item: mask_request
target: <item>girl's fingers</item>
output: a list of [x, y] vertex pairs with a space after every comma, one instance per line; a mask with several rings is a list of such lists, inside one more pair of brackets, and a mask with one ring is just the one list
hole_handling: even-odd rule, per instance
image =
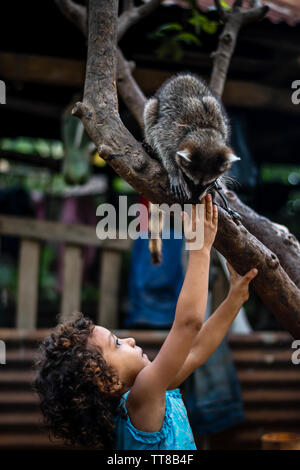
[[255, 268], [247, 272], [244, 276], [244, 279], [248, 282], [246, 283], [250, 283], [253, 278], [258, 274], [258, 270]]
[[212, 219], [213, 210], [212, 203], [212, 198], [210, 194], [207, 194], [206, 197], [206, 219], [209, 221], [213, 220]]
[[[247, 272], [244, 276], [240, 276], [241, 277], [248, 282], [249, 282], [258, 274], [258, 270], [255, 268], [253, 268]], [[234, 269], [228, 261], [226, 261], [226, 264], [228, 269], [231, 275], [232, 274], [236, 274], [239, 276], [237, 272]]]
[[218, 221], [218, 210], [217, 205], [214, 204], [213, 207], [213, 221], [215, 225]]

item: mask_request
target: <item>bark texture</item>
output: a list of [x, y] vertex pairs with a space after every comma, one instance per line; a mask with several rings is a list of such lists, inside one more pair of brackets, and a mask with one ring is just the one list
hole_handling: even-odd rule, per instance
[[[167, 174], [161, 165], [150, 157], [133, 137], [123, 124], [118, 113], [116, 82], [118, 80], [119, 91], [128, 107], [142, 125], [142, 114], [145, 98], [131, 75], [131, 68], [117, 48], [118, 28], [118, 0], [90, 0], [89, 5], [88, 40], [88, 54], [85, 85], [83, 102], [75, 105], [73, 113], [81, 118], [88, 133], [95, 144], [99, 153], [115, 170], [124, 179], [153, 203], [172, 203], [177, 202], [170, 196]], [[219, 213], [219, 228], [214, 247], [218, 249], [240, 274], [245, 274], [251, 267], [257, 267], [260, 273], [252, 282], [253, 287], [264, 303], [276, 316], [281, 323], [293, 336], [300, 337], [300, 292], [294, 281], [293, 270], [288, 271], [286, 265], [290, 263], [286, 257], [286, 264], [281, 265], [278, 258], [279, 252], [273, 252], [266, 246], [271, 246], [267, 233], [260, 241], [258, 232], [256, 237], [243, 224], [233, 220], [221, 207]], [[242, 24], [258, 19], [266, 13], [266, 7], [245, 10], [241, 8], [242, 1], [237, 0], [231, 12], [224, 12], [220, 3], [215, 1], [226, 24], [214, 60], [211, 87], [221, 97], [230, 61], [236, 42], [237, 35]], [[132, 6], [132, 2], [125, 3]]]
[[238, 212], [241, 217], [243, 225], [259, 240], [277, 255], [280, 263], [283, 268], [299, 289], [300, 287], [300, 245], [295, 236], [285, 227], [272, 222], [267, 218], [260, 215], [242, 202], [233, 191], [225, 190], [225, 193], [231, 208]]

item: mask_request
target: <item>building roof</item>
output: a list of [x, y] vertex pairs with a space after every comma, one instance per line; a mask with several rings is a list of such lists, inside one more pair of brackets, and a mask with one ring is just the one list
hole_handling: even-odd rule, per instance
[[[268, 5], [270, 9], [266, 16], [270, 21], [274, 23], [278, 23], [282, 21], [286, 23], [291, 26], [295, 26], [296, 24], [300, 22], [300, 0], [269, 0], [260, 2], [264, 5]], [[197, 0], [197, 4], [201, 10], [207, 11], [215, 8], [214, 0]], [[187, 3], [182, 0], [164, 0], [163, 3], [165, 5], [172, 5], [176, 4], [185, 8], [187, 7]], [[225, 0], [230, 5], [234, 4], [234, 0]], [[250, 4], [249, 0], [244, 1], [244, 5]]]

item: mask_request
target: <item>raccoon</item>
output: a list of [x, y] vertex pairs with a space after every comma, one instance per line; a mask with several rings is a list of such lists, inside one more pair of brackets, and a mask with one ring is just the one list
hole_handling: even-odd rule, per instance
[[195, 75], [188, 73], [182, 73], [166, 81], [153, 97], [148, 100], [144, 109], [144, 128], [145, 141], [155, 152], [168, 174], [171, 192], [179, 203], [199, 201], [208, 190], [209, 185], [230, 168], [233, 162], [239, 159], [228, 145], [230, 130], [228, 117], [223, 106], [202, 79]]

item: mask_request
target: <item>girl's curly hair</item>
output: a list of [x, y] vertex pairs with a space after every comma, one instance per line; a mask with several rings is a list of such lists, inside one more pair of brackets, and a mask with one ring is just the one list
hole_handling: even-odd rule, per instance
[[36, 364], [37, 373], [34, 386], [40, 398], [40, 404], [45, 422], [54, 437], [63, 438], [66, 443], [101, 449], [113, 449], [115, 441], [115, 425], [114, 418], [118, 413], [124, 414], [120, 405], [120, 392], [112, 392], [112, 387], [120, 382], [116, 373], [107, 363], [104, 359], [100, 349], [87, 347], [87, 341], [93, 330], [94, 323], [79, 313], [75, 320], [59, 324], [40, 346], [40, 354]]

